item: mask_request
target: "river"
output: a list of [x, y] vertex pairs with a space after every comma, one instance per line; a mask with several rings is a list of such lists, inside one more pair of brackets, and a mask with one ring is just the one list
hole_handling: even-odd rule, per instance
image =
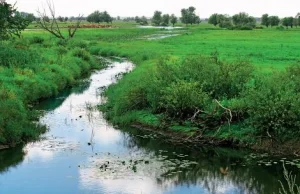
[[104, 194], [160, 194], [164, 193], [171, 194], [191, 193], [216, 194], [254, 194], [259, 193], [263, 194], [278, 193], [279, 185], [278, 180], [282, 180], [282, 160], [286, 161], [293, 170], [297, 172], [296, 164], [299, 159], [273, 158], [265, 154], [254, 154], [247, 151], [219, 148], [209, 148], [205, 147], [195, 150], [184, 147], [171, 145], [155, 135], [146, 133], [136, 129], [121, 129], [110, 124], [104, 119], [103, 114], [96, 109], [96, 105], [105, 102], [105, 98], [100, 95], [104, 88], [116, 82], [120, 74], [133, 70], [133, 64], [127, 61], [111, 62], [106, 69], [97, 71], [92, 74], [89, 81], [77, 87], [66, 90], [58, 96], [41, 102], [36, 108], [45, 111], [44, 117], [40, 118], [40, 122], [48, 126], [49, 130], [40, 141], [0, 152], [0, 194], [56, 194], [60, 193], [67, 194], [87, 193]]

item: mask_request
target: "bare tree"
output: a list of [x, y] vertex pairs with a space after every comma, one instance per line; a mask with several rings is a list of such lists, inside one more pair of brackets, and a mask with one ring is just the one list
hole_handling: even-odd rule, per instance
[[[38, 10], [39, 19], [37, 22], [39, 26], [43, 29], [47, 31], [56, 37], [62, 39], [66, 39], [66, 37], [62, 34], [61, 27], [59, 27], [56, 16], [55, 15], [55, 7], [53, 1], [47, 0], [47, 6], [49, 10], [50, 14], [50, 16], [49, 18], [46, 10], [44, 7], [42, 11]], [[69, 26], [68, 29], [68, 39], [73, 38], [79, 27], [82, 20], [83, 15], [79, 15], [77, 18], [76, 24], [73, 26]]]

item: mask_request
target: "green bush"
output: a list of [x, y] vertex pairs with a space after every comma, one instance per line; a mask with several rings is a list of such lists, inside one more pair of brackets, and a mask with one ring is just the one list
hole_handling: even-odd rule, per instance
[[11, 67], [23, 67], [23, 68], [30, 64], [35, 63], [39, 60], [39, 59], [38, 55], [34, 52], [30, 50], [26, 50], [12, 47], [7, 45], [0, 45], [0, 66]]
[[[195, 123], [201, 120], [207, 121], [207, 125], [212, 126], [222, 123], [223, 120], [226, 120], [227, 113], [213, 100], [216, 99], [224, 104], [230, 99], [238, 99], [246, 88], [247, 85], [253, 77], [252, 74], [254, 70], [253, 66], [246, 62], [240, 61], [229, 63], [222, 62], [208, 57], [196, 56], [184, 60], [180, 60], [171, 58], [163, 58], [156, 64], [143, 68], [143, 72], [135, 71], [124, 78], [118, 85], [109, 87], [107, 94], [109, 98], [108, 105], [117, 117], [129, 111], [148, 109], [157, 114], [163, 113], [170, 118], [175, 118], [181, 121], [192, 117], [198, 111], [202, 112], [195, 117]], [[240, 113], [236, 112], [235, 121], [239, 121], [238, 116]]]
[[277, 26], [276, 28], [277, 30], [281, 30], [281, 31], [286, 29], [281, 25], [282, 26]]
[[69, 43], [68, 42], [70, 48], [74, 48], [77, 47], [82, 49], [86, 49], [88, 47], [88, 43], [82, 40], [70, 40]]
[[300, 133], [300, 114], [299, 85], [296, 85], [295, 80], [292, 80], [290, 73], [286, 72], [281, 72], [280, 74], [276, 74], [267, 76], [257, 76], [253, 85], [245, 92], [244, 97], [248, 108], [247, 112], [249, 115], [249, 119], [253, 126], [257, 129], [259, 133], [270, 136], [274, 136], [284, 140], [285, 138], [289, 137], [299, 137]]
[[183, 119], [191, 118], [197, 110], [205, 110], [207, 105], [211, 104], [211, 100], [208, 94], [202, 91], [197, 82], [192, 83], [182, 80], [177, 81], [179, 82], [172, 83], [167, 87], [165, 89], [161, 98], [161, 108], [164, 109], [168, 116]]
[[68, 40], [63, 39], [59, 39], [56, 43], [57, 46], [61, 46], [66, 47], [68, 44]]
[[80, 58], [86, 61], [90, 61], [91, 60], [91, 56], [89, 52], [84, 49], [80, 48], [75, 48], [73, 51], [73, 56]]
[[34, 36], [30, 41], [30, 43], [35, 44], [43, 44], [44, 40], [45, 42], [44, 38], [36, 36]]

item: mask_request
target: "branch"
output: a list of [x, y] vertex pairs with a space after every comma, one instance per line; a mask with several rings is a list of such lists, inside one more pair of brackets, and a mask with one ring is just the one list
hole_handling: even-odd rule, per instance
[[226, 110], [227, 113], [229, 113], [230, 117], [228, 120], [229, 128], [230, 126], [231, 121], [232, 123], [232, 118], [233, 118], [231, 110], [223, 106], [219, 101], [215, 99], [215, 101], [222, 109]]

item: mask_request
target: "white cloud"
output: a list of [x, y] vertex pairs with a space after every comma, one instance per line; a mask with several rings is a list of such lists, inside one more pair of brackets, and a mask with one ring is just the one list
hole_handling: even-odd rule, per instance
[[[56, 6], [57, 15], [70, 16], [76, 16], [80, 13], [86, 15], [96, 10], [102, 11], [106, 10], [114, 16], [129, 16], [142, 15], [151, 16], [155, 10], [159, 10], [165, 13], [174, 13], [179, 16], [181, 8], [192, 6], [197, 7], [197, 14], [199, 14], [201, 18], [207, 17], [213, 13], [226, 13], [232, 15], [243, 10], [254, 16], [260, 16], [265, 13], [268, 13], [272, 15], [279, 15], [280, 17], [289, 16], [293, 16], [300, 11], [300, 2], [297, 0], [228, 0], [183, 0], [179, 1], [169, 0], [95, 0], [84, 0], [86, 1], [78, 0], [53, 0]], [[46, 0], [18, 0], [17, 5], [20, 10], [35, 13], [38, 8], [46, 4]], [[17, 0], [6, 0], [11, 3], [13, 3]]]

